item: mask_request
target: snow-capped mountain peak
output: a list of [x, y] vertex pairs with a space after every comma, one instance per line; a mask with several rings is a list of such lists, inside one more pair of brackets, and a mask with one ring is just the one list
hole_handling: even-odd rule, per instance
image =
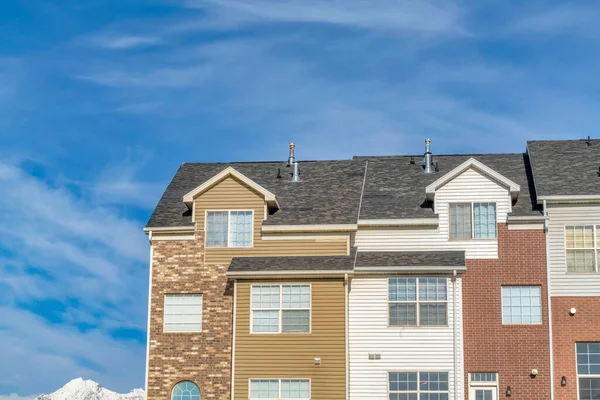
[[141, 389], [135, 389], [129, 393], [125, 394], [120, 394], [104, 388], [99, 384], [91, 380], [85, 380], [81, 378], [77, 378], [72, 380], [60, 389], [51, 394], [38, 396], [35, 400], [145, 400], [145, 392]]

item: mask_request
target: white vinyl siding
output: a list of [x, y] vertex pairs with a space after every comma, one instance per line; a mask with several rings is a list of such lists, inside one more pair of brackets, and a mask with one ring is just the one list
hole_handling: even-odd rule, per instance
[[574, 226], [593, 226], [600, 225], [600, 205], [592, 205], [580, 204], [578, 205], [548, 205], [547, 211], [549, 216], [547, 237], [548, 243], [548, 258], [550, 269], [550, 280], [552, 296], [600, 296], [600, 273], [593, 272], [589, 273], [567, 271], [567, 252], [566, 245], [567, 237], [566, 228]]
[[[461, 349], [462, 325], [460, 313], [461, 306], [461, 278], [457, 278], [457, 288], [456, 299], [457, 313], [455, 318], [453, 306], [454, 295], [453, 283], [449, 282], [447, 290], [448, 318], [446, 326], [388, 326], [388, 277], [373, 277], [355, 277], [352, 281], [349, 296], [349, 388], [351, 400], [388, 400], [388, 373], [404, 371], [437, 372], [448, 372], [450, 399], [456, 400], [462, 399], [462, 361]], [[454, 387], [454, 349], [453, 332], [455, 319], [457, 325], [456, 329], [457, 337], [456, 347], [458, 360], [457, 366], [458, 374], [457, 397], [453, 397]], [[369, 359], [369, 353], [379, 354], [381, 359]]]
[[249, 210], [233, 210], [229, 211], [206, 211], [206, 247], [252, 247], [253, 221], [253, 211]]
[[202, 332], [202, 294], [170, 294], [165, 296], [164, 301], [164, 332]]
[[311, 289], [310, 285], [253, 285], [251, 289], [251, 333], [310, 333], [310, 326]]
[[467, 259], [498, 259], [498, 242], [497, 238], [487, 240], [459, 239], [449, 239], [449, 204], [454, 203], [495, 203], [496, 223], [506, 223], [508, 214], [511, 210], [511, 203], [510, 194], [508, 190], [473, 169], [469, 169], [439, 189], [435, 194], [434, 211], [438, 215], [439, 227], [413, 227], [367, 228], [361, 227], [356, 234], [355, 246], [361, 251], [430, 251], [434, 249], [441, 251], [446, 250], [464, 250]]
[[502, 286], [502, 318], [503, 324], [542, 324], [541, 288], [538, 286]]
[[260, 399], [273, 399], [277, 400], [284, 399], [306, 400], [310, 399], [310, 380], [306, 379], [251, 379], [249, 387], [250, 387], [249, 400]]

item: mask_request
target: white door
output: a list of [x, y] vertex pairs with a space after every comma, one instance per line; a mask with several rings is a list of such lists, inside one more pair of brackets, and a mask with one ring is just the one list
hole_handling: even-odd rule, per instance
[[497, 400], [497, 390], [494, 386], [494, 388], [487, 388], [481, 387], [483, 388], [471, 388], [470, 399], [471, 400]]

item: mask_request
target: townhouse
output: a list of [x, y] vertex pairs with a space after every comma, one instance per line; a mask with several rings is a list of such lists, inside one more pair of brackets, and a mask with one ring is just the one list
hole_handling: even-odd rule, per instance
[[[287, 399], [494, 400], [504, 396], [522, 399], [594, 399], [600, 396], [599, 282], [596, 225], [600, 226], [600, 198], [595, 181], [600, 174], [600, 141], [529, 142], [526, 154], [433, 155], [427, 140], [424, 156], [359, 157], [334, 161], [296, 161], [292, 144], [287, 162], [212, 163], [182, 164], [160, 200], [145, 229], [151, 244], [147, 370], [148, 399]], [[579, 177], [573, 170], [586, 169]]]

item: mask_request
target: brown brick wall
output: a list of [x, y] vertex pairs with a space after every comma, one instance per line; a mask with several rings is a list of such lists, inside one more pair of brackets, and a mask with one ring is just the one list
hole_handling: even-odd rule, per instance
[[[546, 268], [545, 241], [545, 234], [543, 230], [508, 230], [507, 224], [498, 224], [499, 259], [490, 260], [467, 260], [467, 270], [463, 277], [463, 308], [464, 330], [465, 372], [465, 392], [468, 399], [468, 374], [474, 372], [497, 372], [499, 376], [499, 396], [504, 399], [507, 386], [511, 387], [513, 399], [541, 400], [550, 398], [550, 374]], [[501, 285], [541, 285], [543, 323], [539, 325], [502, 325], [501, 292]], [[530, 372], [535, 367], [539, 372], [536, 378], [530, 378]]]
[[[577, 399], [577, 380], [575, 346], [576, 342], [600, 342], [600, 297], [552, 297], [553, 328], [554, 371], [555, 381], [555, 400], [568, 400]], [[567, 385], [562, 388], [561, 383], [562, 376], [566, 377]], [[575, 315], [571, 316], [568, 311], [573, 307], [577, 309]]]
[[[194, 241], [153, 241], [151, 316], [148, 382], [148, 400], [170, 400], [173, 386], [183, 380], [191, 380], [199, 386], [202, 399], [226, 400], [230, 398], [232, 326], [232, 304], [233, 290], [225, 275], [227, 266], [205, 265], [203, 261], [204, 256], [202, 235], [198, 231]], [[163, 333], [163, 317], [164, 295], [174, 293], [203, 293], [203, 318], [202, 333]]]

